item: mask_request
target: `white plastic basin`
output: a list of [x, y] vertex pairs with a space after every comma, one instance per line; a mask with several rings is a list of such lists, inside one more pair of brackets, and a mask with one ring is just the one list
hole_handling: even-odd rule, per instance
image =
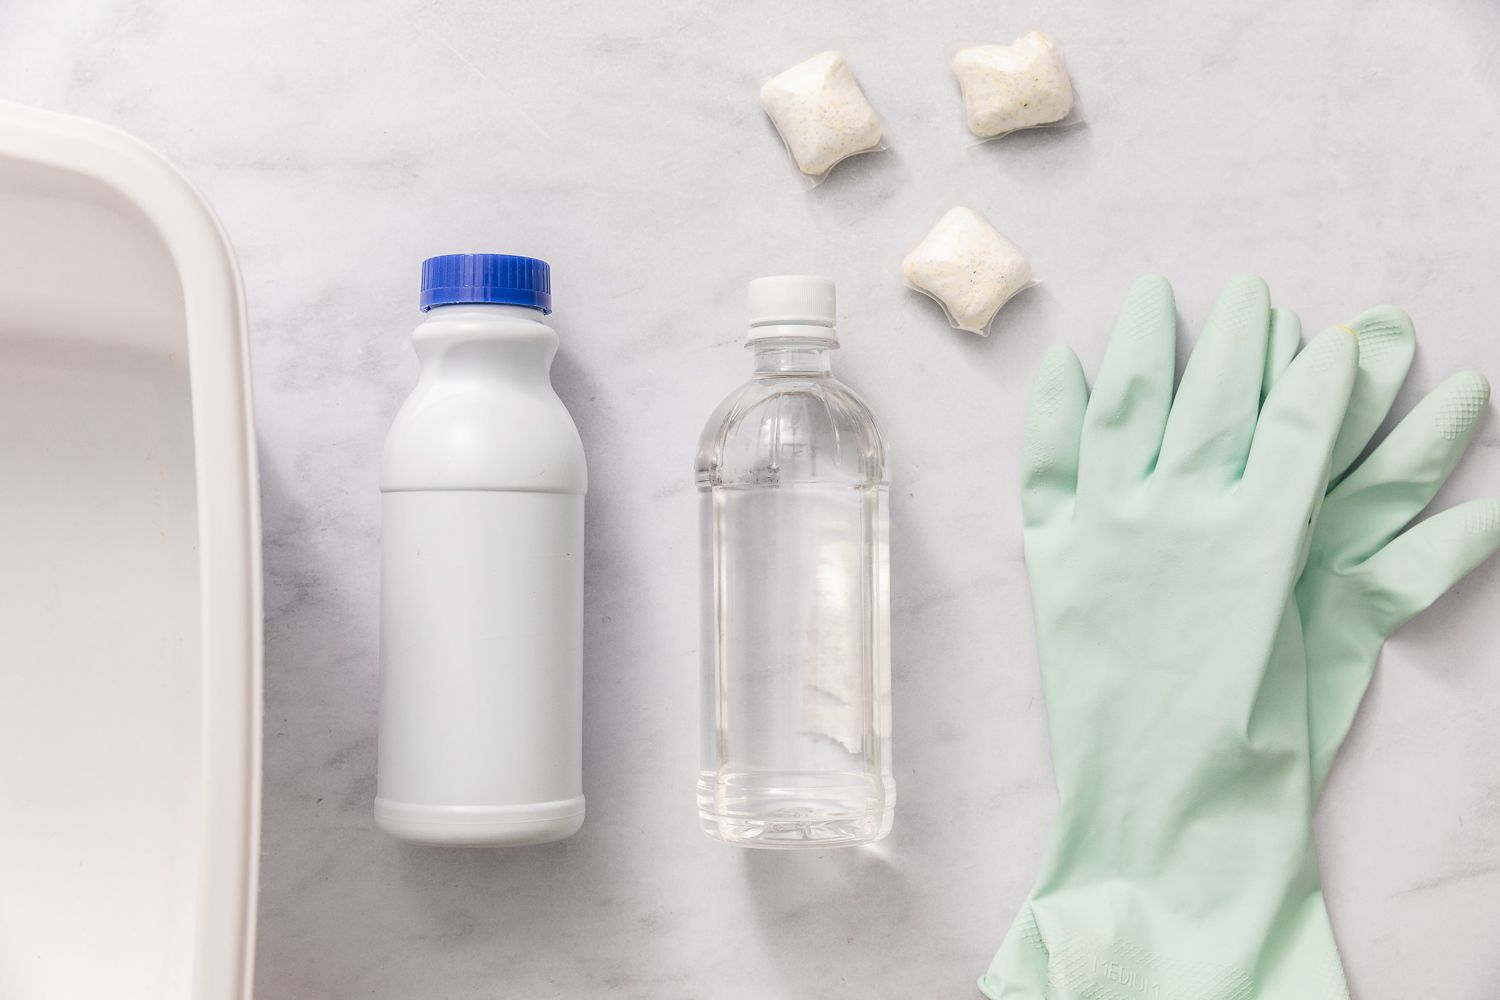
[[241, 290], [232, 251], [203, 199], [159, 156], [126, 135], [94, 123], [0, 103], [0, 998], [247, 998], [253, 945], [259, 798], [260, 612], [257, 495]]

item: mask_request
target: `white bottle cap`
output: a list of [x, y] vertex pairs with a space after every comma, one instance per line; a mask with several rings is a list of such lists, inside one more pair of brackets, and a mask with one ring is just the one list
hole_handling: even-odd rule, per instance
[[823, 277], [803, 275], [784, 275], [758, 278], [748, 284], [749, 328], [747, 342], [775, 338], [800, 338], [838, 343], [833, 328], [835, 321], [836, 297], [834, 281]]

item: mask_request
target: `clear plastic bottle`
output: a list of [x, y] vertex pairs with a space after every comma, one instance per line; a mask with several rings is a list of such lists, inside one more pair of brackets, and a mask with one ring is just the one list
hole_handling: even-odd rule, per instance
[[865, 403], [830, 373], [830, 351], [838, 345], [834, 327], [834, 283], [810, 276], [779, 276], [751, 281], [749, 346], [755, 353], [754, 377], [721, 404], [702, 434], [696, 469], [701, 502], [703, 592], [702, 765], [698, 788], [699, 818], [708, 837], [741, 846], [776, 848], [845, 846], [873, 842], [889, 832], [896, 798], [891, 764], [887, 447]]

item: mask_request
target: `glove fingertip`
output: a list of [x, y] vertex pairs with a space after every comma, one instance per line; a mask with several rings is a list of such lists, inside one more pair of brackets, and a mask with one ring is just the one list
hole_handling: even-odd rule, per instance
[[1440, 402], [1434, 414], [1434, 426], [1443, 439], [1450, 441], [1458, 440], [1473, 430], [1490, 399], [1490, 384], [1485, 376], [1475, 371], [1461, 371], [1449, 377], [1439, 388]]
[[1497, 542], [1500, 543], [1500, 499], [1488, 498], [1470, 502], [1465, 506], [1463, 524], [1464, 531], [1470, 536], [1494, 536]]
[[1389, 305], [1380, 305], [1367, 310], [1346, 324], [1356, 335], [1359, 345], [1360, 366], [1365, 369], [1386, 368], [1400, 369], [1403, 373], [1409, 365], [1415, 350], [1415, 329], [1409, 315], [1397, 307]]

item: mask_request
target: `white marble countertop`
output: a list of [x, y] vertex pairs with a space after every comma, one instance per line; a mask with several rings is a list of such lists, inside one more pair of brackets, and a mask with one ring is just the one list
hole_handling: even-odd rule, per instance
[[[257, 994], [281, 998], [599, 997], [679, 998], [968, 996], [1029, 885], [1055, 808], [1017, 522], [1018, 429], [1031, 369], [1050, 344], [1067, 341], [1096, 367], [1114, 307], [1133, 276], [1155, 269], [1172, 277], [1190, 327], [1229, 272], [1253, 270], [1314, 329], [1386, 300], [1415, 315], [1421, 346], [1402, 409], [1452, 369], [1500, 369], [1494, 314], [1500, 210], [1500, 9], [1480, 2], [1267, 4], [1044, 2], [1022, 11], [986, 3], [583, 3], [11, 1], [0, 12], [0, 96], [113, 122], [162, 149], [198, 184], [222, 217], [240, 256], [248, 294], [263, 483], [266, 589], [265, 801]], [[585, 830], [550, 847], [491, 853], [404, 848], [373, 829], [379, 447], [416, 368], [406, 337], [416, 320], [417, 262], [431, 253], [482, 249], [536, 254], [553, 262], [562, 350], [555, 381], [581, 427], [590, 458]], [[894, 835], [876, 849], [804, 855], [732, 851], [696, 832], [697, 584], [692, 452], [702, 421], [749, 368], [738, 345], [747, 279], [790, 270], [837, 278], [844, 346], [835, 367], [869, 399], [894, 445], [894, 643], [899, 807]], [[1320, 811], [1320, 840], [1331, 910], [1359, 1000], [1500, 996], [1500, 567], [1488, 566], [1396, 637]], [[889, 127], [890, 151], [851, 162], [811, 194], [801, 188], [753, 97], [756, 80], [828, 45], [845, 49]], [[943, 56], [948, 40], [1005, 39], [1038, 25], [1065, 40], [1088, 124], [972, 145]], [[980, 207], [1032, 254], [1043, 283], [1008, 306], [990, 340], [949, 331], [932, 304], [901, 286], [901, 255], [953, 203]], [[1444, 497], [1493, 494], [1500, 480], [1500, 423], [1492, 414]]]

